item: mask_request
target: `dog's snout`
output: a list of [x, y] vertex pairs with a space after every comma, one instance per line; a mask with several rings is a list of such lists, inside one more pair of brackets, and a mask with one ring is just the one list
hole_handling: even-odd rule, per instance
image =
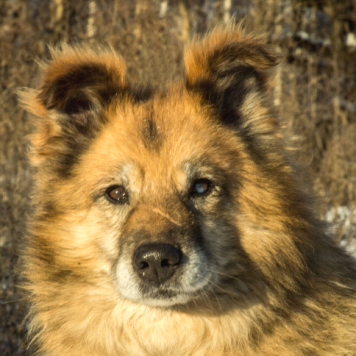
[[138, 247], [135, 252], [133, 258], [133, 267], [137, 274], [145, 281], [152, 284], [161, 284], [172, 277], [181, 264], [182, 260], [182, 254], [180, 250], [169, 244], [161, 243], [154, 243], [152, 244], [145, 244]]

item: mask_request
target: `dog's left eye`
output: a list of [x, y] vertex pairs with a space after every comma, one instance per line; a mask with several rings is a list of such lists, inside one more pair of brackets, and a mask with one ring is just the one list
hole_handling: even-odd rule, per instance
[[193, 184], [191, 191], [191, 195], [194, 196], [202, 196], [206, 194], [211, 190], [212, 186], [212, 182], [207, 179], [197, 179]]
[[118, 185], [114, 185], [114, 186], [109, 187], [106, 191], [105, 195], [109, 201], [114, 203], [123, 204], [127, 202], [128, 200], [128, 195], [126, 189], [122, 186]]

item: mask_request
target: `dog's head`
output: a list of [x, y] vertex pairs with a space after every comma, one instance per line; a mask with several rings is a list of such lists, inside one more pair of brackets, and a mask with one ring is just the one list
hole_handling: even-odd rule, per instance
[[53, 52], [53, 60], [45, 66], [42, 84], [38, 91], [27, 91], [21, 95], [24, 105], [39, 117], [37, 131], [32, 137], [32, 162], [37, 168], [37, 211], [31, 226], [32, 238], [29, 249], [33, 251], [35, 264], [42, 267], [43, 273], [53, 274], [52, 283], [91, 283], [98, 288], [106, 283], [113, 285], [118, 296], [146, 305], [165, 307], [203, 299], [213, 292], [216, 298], [249, 298], [265, 285], [280, 285], [294, 289], [293, 281], [303, 273], [303, 243], [300, 237], [309, 227], [303, 206], [284, 147], [280, 125], [271, 108], [269, 70], [277, 64], [277, 57], [255, 38], [243, 35], [236, 28], [225, 31], [215, 31], [202, 41], [193, 42], [185, 53], [186, 79], [171, 86], [164, 92], [132, 86], [125, 78], [125, 65], [121, 58], [109, 51], [65, 47]]

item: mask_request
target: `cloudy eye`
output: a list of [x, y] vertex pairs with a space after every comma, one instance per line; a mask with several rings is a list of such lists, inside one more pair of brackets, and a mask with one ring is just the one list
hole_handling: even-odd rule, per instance
[[127, 202], [128, 200], [128, 194], [124, 187], [123, 187], [119, 185], [115, 185], [110, 187], [106, 190], [105, 197], [111, 202], [118, 204], [123, 204]]
[[194, 182], [191, 191], [191, 195], [197, 197], [202, 196], [209, 192], [211, 190], [212, 184], [208, 179], [199, 179], [195, 181]]

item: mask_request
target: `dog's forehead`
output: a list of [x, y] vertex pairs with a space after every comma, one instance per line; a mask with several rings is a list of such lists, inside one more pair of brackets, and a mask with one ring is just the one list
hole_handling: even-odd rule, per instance
[[207, 159], [217, 161], [221, 161], [217, 148], [219, 140], [212, 147], [211, 140], [217, 137], [218, 128], [209, 115], [209, 111], [184, 93], [179, 95], [159, 95], [151, 100], [141, 103], [120, 103], [113, 109], [107, 113], [108, 119], [102, 127], [100, 132], [82, 158], [81, 163], [80, 176], [85, 172], [90, 172], [90, 178], [95, 185], [99, 181], [119, 178], [122, 183], [128, 182], [138, 188], [145, 181], [145, 187], [149, 189], [148, 185], [153, 188], [170, 189], [173, 185], [183, 187], [199, 172], [204, 175], [206, 171], [202, 162]]
[[187, 93], [174, 93], [159, 94], [144, 103], [134, 103], [130, 102], [118, 105], [108, 113], [109, 119], [95, 145], [95, 150], [109, 152], [111, 157], [115, 156], [119, 159], [130, 159], [144, 163], [145, 161], [152, 166], [152, 160], [156, 160], [156, 164], [170, 164], [179, 159], [184, 160], [195, 155], [205, 147], [209, 146], [210, 138], [214, 133], [214, 126], [206, 109], [201, 104], [196, 103]]
[[138, 128], [141, 132], [143, 141], [147, 144], [160, 138], [160, 134], [166, 138], [166, 143], [171, 143], [174, 138], [178, 138], [185, 134], [187, 139], [192, 137], [192, 132], [189, 132], [189, 129], [199, 129], [195, 132], [197, 137], [200, 132], [208, 128], [209, 118], [209, 114], [203, 104], [193, 94], [186, 91], [173, 88], [165, 93], [158, 93], [145, 103], [139, 106], [142, 111], [135, 117]]

